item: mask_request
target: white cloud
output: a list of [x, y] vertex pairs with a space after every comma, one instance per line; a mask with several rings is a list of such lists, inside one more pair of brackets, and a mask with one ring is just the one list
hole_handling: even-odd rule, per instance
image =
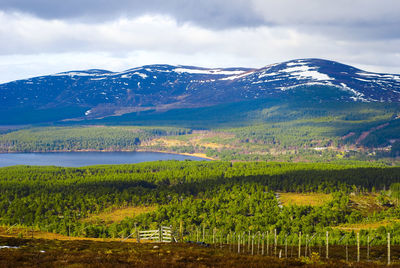
[[[360, 38], [352, 36], [352, 31], [367, 28], [356, 24], [363, 19], [359, 16], [346, 21], [354, 27], [349, 30], [341, 25], [347, 17], [354, 13], [354, 6], [349, 12], [341, 14], [339, 9], [330, 4], [324, 18], [324, 12], [315, 14], [314, 9], [322, 10], [317, 0], [310, 6], [299, 6], [297, 0], [295, 5], [299, 14], [290, 10], [283, 12], [273, 12], [289, 4], [288, 0], [276, 1], [261, 1], [254, 0], [249, 8], [271, 23], [251, 27], [246, 25], [218, 29], [187, 20], [183, 22], [170, 15], [144, 15], [128, 17], [119, 16], [114, 19], [98, 22], [60, 18], [48, 19], [17, 12], [0, 12], [0, 40], [7, 40], [0, 43], [0, 82], [75, 69], [101, 68], [118, 71], [142, 65], [159, 63], [191, 65], [210, 67], [229, 67], [233, 66], [260, 67], [273, 63], [298, 58], [322, 58], [335, 60], [373, 71], [400, 73], [400, 56], [398, 52], [400, 45], [400, 39], [394, 34], [392, 38]], [[387, 17], [381, 23], [390, 25], [395, 19], [392, 11], [387, 11]], [[379, 21], [379, 16], [361, 8], [361, 13], [371, 14], [371, 21]], [[379, 14], [385, 14], [384, 9], [378, 7]], [[298, 15], [303, 12], [311, 16]], [[314, 25], [318, 20], [322, 25]], [[339, 22], [334, 24], [335, 17]]]

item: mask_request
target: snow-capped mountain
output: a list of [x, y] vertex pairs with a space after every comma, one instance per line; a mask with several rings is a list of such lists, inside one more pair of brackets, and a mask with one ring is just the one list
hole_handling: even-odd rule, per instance
[[400, 75], [382, 74], [368, 72], [346, 65], [337, 62], [318, 59], [300, 59], [278, 64], [272, 64], [261, 69], [235, 76], [224, 78], [221, 80], [233, 80], [236, 84], [240, 84], [249, 91], [252, 97], [258, 96], [262, 96], [271, 92], [288, 91], [301, 87], [317, 85], [336, 88], [349, 94], [342, 96], [344, 100], [348, 100], [368, 102], [400, 102]]
[[85, 107], [85, 112], [81, 116], [90, 118], [102, 116], [116, 115], [149, 109], [164, 110], [187, 107], [200, 107], [252, 99], [275, 98], [286, 98], [302, 90], [314, 90], [313, 96], [323, 101], [326, 95], [318, 92], [337, 92], [332, 98], [342, 101], [381, 102], [400, 102], [400, 75], [371, 73], [346, 65], [337, 62], [318, 59], [301, 59], [270, 65], [260, 69], [238, 68], [203, 68], [187, 66], [151, 65], [130, 69], [123, 72], [112, 72], [98, 69], [82, 71], [74, 71], [16, 81], [0, 85], [0, 106], [4, 109], [47, 109], [57, 107]]

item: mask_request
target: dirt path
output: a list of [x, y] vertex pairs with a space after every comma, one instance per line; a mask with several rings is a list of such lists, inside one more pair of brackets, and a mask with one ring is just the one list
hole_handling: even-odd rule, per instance
[[358, 145], [364, 140], [368, 137], [369, 134], [375, 131], [383, 128], [389, 125], [389, 123], [385, 123], [385, 124], [380, 125], [376, 127], [374, 127], [367, 131], [362, 132], [362, 133], [356, 141], [357, 146]]

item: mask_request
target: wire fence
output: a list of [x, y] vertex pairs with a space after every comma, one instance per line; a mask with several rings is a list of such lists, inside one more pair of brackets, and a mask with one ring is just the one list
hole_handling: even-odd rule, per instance
[[238, 254], [245, 254], [271, 256], [279, 258], [289, 258], [330, 259], [343, 260], [349, 262], [377, 262], [389, 264], [399, 263], [400, 259], [400, 237], [393, 238], [390, 233], [356, 233], [352, 232], [339, 235], [335, 234], [331, 235], [329, 231], [308, 234], [298, 233], [278, 233], [276, 229], [263, 232], [254, 232], [248, 231], [239, 233], [207, 228], [203, 227], [194, 227], [189, 230], [185, 230], [181, 227], [178, 229], [171, 228], [172, 241], [197, 243], [212, 247], [217, 247]]

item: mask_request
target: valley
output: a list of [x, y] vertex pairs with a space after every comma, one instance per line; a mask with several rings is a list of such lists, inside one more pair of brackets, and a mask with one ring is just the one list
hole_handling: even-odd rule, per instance
[[266, 103], [257, 101], [238, 105], [216, 107], [208, 112], [202, 109], [186, 111], [179, 113], [143, 116], [138, 116], [125, 122], [102, 119], [99, 123], [94, 121], [87, 124], [60, 124], [44, 126], [32, 126], [21, 129], [10, 129], [0, 136], [0, 152], [48, 152], [89, 151], [149, 151], [185, 154], [213, 159], [240, 161], [332, 161], [357, 160], [364, 161], [381, 161], [396, 162], [396, 158], [399, 154], [399, 143], [400, 120], [395, 116], [399, 110], [399, 104], [342, 103], [326, 103], [322, 106], [306, 102]]
[[190, 268], [227, 267], [339, 267], [400, 267], [400, 0], [321, 1], [315, 0], [212, 0], [122, 0], [118, 1], [78, 0], [0, 0], [0, 166], [0, 268], [40, 267], [51, 268], [186, 267]]
[[[73, 71], [1, 84], [0, 153], [60, 152], [71, 153], [96, 152], [164, 152], [202, 157], [213, 161], [159, 161], [134, 164], [77, 166], [70, 167], [19, 165], [0, 168], [0, 247], [0, 265], [41, 266], [48, 262], [55, 266], [131, 266], [156, 267], [169, 266], [184, 267], [215, 266], [278, 266], [373, 267], [385, 265], [387, 259], [386, 244], [392, 245], [392, 264], [399, 265], [400, 129], [400, 76], [367, 72], [336, 62], [318, 59], [301, 59], [271, 65], [261, 68], [209, 68], [163, 65], [149, 65], [117, 73], [101, 70]], [[161, 226], [169, 227], [176, 243], [137, 243], [141, 231], [158, 230]], [[250, 250], [250, 239], [257, 242], [257, 254]], [[356, 261], [357, 244], [362, 248], [361, 262]], [[330, 247], [330, 258], [325, 258], [326, 246]], [[270, 250], [261, 254], [261, 243]], [[301, 256], [296, 256], [299, 244]]]
[[319, 59], [300, 59], [269, 65], [260, 69], [232, 68], [218, 68], [210, 69], [197, 67], [162, 65], [152, 65], [134, 68], [120, 73], [98, 70], [74, 71], [16, 81], [0, 85], [1, 93], [0, 103], [5, 115], [1, 117], [0, 152], [88, 151], [156, 151], [195, 155], [214, 159], [240, 161], [338, 161], [343, 159], [374, 161], [381, 159], [392, 162], [400, 153], [400, 118], [400, 75], [370, 73], [338, 62]]

